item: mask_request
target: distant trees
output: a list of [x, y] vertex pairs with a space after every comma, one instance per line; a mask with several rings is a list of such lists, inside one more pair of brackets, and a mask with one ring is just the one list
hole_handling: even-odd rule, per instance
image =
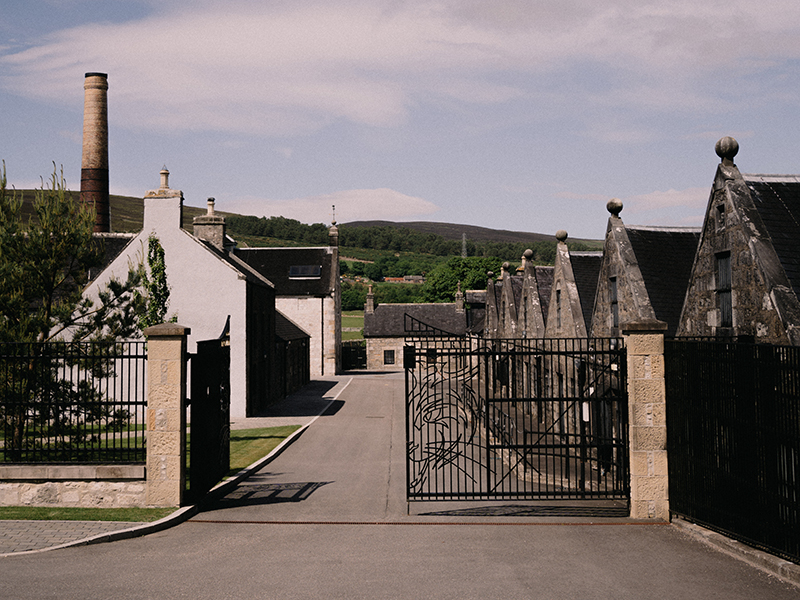
[[241, 234], [295, 241], [313, 245], [328, 245], [328, 226], [320, 223], [309, 225], [304, 224], [299, 221], [280, 216], [267, 218], [263, 217], [233, 215], [226, 218], [226, 226], [232, 232]]
[[[372, 287], [376, 304], [416, 303], [424, 302], [423, 297], [424, 292], [423, 286], [416, 284], [403, 284], [388, 283], [384, 284], [376, 284]], [[342, 310], [364, 310], [368, 289], [368, 284], [343, 282], [342, 287]]]
[[[423, 254], [439, 257], [462, 256], [462, 239], [449, 239], [433, 233], [424, 233], [404, 227], [392, 226], [358, 227], [339, 225], [339, 242], [342, 247], [370, 249], [384, 251]], [[312, 245], [326, 245], [328, 241], [328, 226], [321, 223], [306, 225], [296, 220], [280, 217], [230, 216], [227, 220], [228, 229], [235, 234], [258, 236], [292, 241]], [[541, 264], [552, 264], [555, 256], [556, 241], [498, 242], [466, 240], [467, 257], [501, 257], [505, 260], [518, 260], [526, 249], [533, 249], [535, 261]], [[413, 268], [402, 264], [397, 275], [386, 273], [387, 265], [381, 267], [382, 276], [400, 276], [410, 274], [423, 274], [415, 271], [430, 270], [431, 264]], [[570, 243], [572, 250], [583, 250], [590, 249], [585, 244]]]
[[453, 302], [460, 281], [462, 290], [475, 289], [486, 289], [487, 271], [499, 272], [502, 266], [503, 261], [495, 257], [488, 258], [484, 257], [453, 257], [445, 263], [440, 265], [429, 274], [423, 287], [424, 302]]

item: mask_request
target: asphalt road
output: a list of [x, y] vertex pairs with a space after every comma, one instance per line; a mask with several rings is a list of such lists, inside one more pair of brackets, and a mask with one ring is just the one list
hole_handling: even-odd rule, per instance
[[800, 590], [696, 540], [672, 525], [639, 523], [621, 518], [601, 518], [575, 503], [555, 511], [536, 505], [443, 505], [405, 504], [403, 385], [401, 375], [363, 375], [341, 379], [324, 395], [334, 403], [291, 447], [226, 497], [182, 525], [140, 538], [0, 559], [0, 597], [5, 599], [176, 598], [349, 598], [442, 598], [653, 599], [718, 598], [798, 599]]

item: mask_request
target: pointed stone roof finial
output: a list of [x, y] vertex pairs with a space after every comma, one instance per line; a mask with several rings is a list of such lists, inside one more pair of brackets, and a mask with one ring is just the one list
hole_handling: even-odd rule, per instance
[[739, 148], [739, 143], [732, 137], [726, 136], [717, 141], [715, 148], [715, 152], [722, 160], [722, 164], [729, 165], [729, 166], [734, 164], [733, 159], [737, 155]]
[[335, 206], [336, 205], [332, 205], [332, 225], [334, 226], [336, 225]]
[[606, 207], [609, 213], [616, 217], [618, 217], [621, 212], [623, 208], [623, 204], [621, 200], [617, 198], [611, 198], [607, 203]]

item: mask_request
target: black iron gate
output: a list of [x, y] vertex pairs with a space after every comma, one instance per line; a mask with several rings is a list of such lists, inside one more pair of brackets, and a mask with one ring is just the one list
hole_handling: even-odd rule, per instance
[[433, 500], [549, 499], [582, 498], [628, 499], [629, 493], [627, 422], [626, 363], [622, 339], [485, 340], [442, 336], [431, 330], [415, 330], [418, 336], [407, 339], [404, 354], [407, 409], [407, 497], [408, 501]]
[[197, 342], [197, 353], [191, 356], [190, 444], [189, 491], [191, 498], [195, 501], [213, 487], [230, 470], [230, 348], [228, 338], [224, 337], [219, 339]]

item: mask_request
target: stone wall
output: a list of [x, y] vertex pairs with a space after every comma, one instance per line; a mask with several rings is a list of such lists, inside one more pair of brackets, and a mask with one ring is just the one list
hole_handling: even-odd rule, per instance
[[[366, 338], [367, 354], [367, 370], [380, 370], [399, 371], [403, 369], [403, 347], [405, 342], [404, 338]], [[384, 351], [394, 351], [394, 365], [388, 365], [384, 363]]]
[[50, 465], [0, 466], [0, 506], [72, 507], [121, 508], [146, 506], [146, 486], [144, 466], [138, 465], [74, 466]]

